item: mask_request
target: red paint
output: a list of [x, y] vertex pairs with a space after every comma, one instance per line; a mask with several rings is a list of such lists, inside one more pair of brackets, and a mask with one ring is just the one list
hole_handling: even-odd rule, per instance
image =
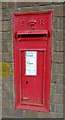
[[[17, 13], [13, 14], [14, 26], [14, 70], [15, 88], [15, 108], [24, 109], [34, 110], [47, 112], [50, 111], [50, 83], [51, 65], [51, 58], [52, 44], [51, 46], [52, 40], [52, 11], [47, 11], [49, 12], [44, 11], [46, 12], [39, 12], [21, 13]], [[26, 75], [26, 51], [37, 51], [36, 68], [36, 75]], [[34, 63], [29, 63], [32, 64]]]

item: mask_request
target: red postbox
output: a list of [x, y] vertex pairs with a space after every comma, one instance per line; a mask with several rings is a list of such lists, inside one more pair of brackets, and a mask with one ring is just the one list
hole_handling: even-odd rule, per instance
[[52, 30], [52, 11], [47, 11], [43, 12], [37, 12], [21, 13], [17, 13], [13, 14], [14, 26], [14, 67], [15, 91], [15, 108], [24, 109], [41, 111], [45, 111], [45, 112], [50, 110], [50, 104], [49, 106], [50, 100], [50, 82], [51, 64], [51, 56], [52, 48], [51, 50]]

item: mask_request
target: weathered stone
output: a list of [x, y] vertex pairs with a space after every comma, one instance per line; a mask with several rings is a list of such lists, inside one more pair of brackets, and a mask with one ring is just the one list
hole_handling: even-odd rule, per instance
[[2, 52], [5, 52], [3, 51], [7, 52], [11, 52], [12, 51], [13, 53], [13, 44], [10, 40], [10, 42], [6, 41], [7, 42], [2, 42]]
[[56, 105], [52, 103], [51, 105], [50, 103], [50, 112], [55, 112]]
[[56, 112], [59, 113], [63, 113], [63, 104], [56, 104]]
[[36, 118], [38, 112], [37, 111], [33, 112], [35, 111], [30, 111], [26, 110], [25, 113], [23, 111], [23, 117], [28, 118]]
[[10, 82], [10, 83], [14, 81], [14, 73], [11, 72], [10, 76], [6, 77], [7, 78], [2, 78], [2, 84], [5, 80], [5, 84], [6, 82]]
[[63, 63], [63, 57], [64, 53], [62, 52], [54, 52], [53, 57], [53, 62], [59, 63]]
[[0, 53], [2, 53], [2, 33], [0, 31]]
[[65, 17], [63, 17], [63, 29], [65, 29]]
[[63, 85], [61, 85], [57, 84], [56, 87], [56, 93], [59, 94], [63, 94]]
[[0, 9], [0, 22], [2, 22], [2, 9]]
[[13, 102], [13, 92], [6, 91], [8, 90], [6, 89], [7, 90], [2, 90], [2, 98], [5, 99], [12, 100]]
[[55, 96], [55, 104], [63, 104], [63, 94], [58, 94], [56, 95]]
[[8, 29], [7, 21], [3, 21], [2, 24], [2, 31], [7, 31]]
[[0, 33], [2, 30], [2, 22], [0, 20]]
[[[63, 76], [63, 82], [65, 86], [65, 73]], [[65, 72], [65, 67], [64, 69], [64, 74]]]
[[53, 29], [63, 29], [63, 17], [54, 17], [53, 22]]
[[56, 118], [60, 119], [58, 118], [62, 119], [61, 118], [63, 119], [63, 113], [57, 113], [56, 111]]
[[[2, 8], [3, 8], [7, 9], [8, 5], [7, 6], [8, 3], [6, 2], [2, 2]], [[9, 3], [9, 4], [10, 4], [11, 3]]]
[[2, 53], [0, 53], [0, 64], [2, 61]]
[[45, 113], [43, 112], [39, 112], [38, 114], [38, 118], [56, 118], [56, 116], [55, 112], [49, 112]]
[[2, 106], [2, 117], [6, 118], [10, 118], [11, 116], [11, 111], [9, 107], [7, 108], [3, 108]]
[[51, 93], [50, 100], [51, 103], [55, 103], [55, 93]]
[[63, 41], [65, 38], [65, 31], [62, 30], [64, 29], [53, 29], [53, 41]]
[[63, 4], [58, 4], [60, 5], [54, 5], [54, 13], [53, 11], [54, 16], [63, 16]]
[[[7, 5], [8, 9], [13, 9], [11, 8], [15, 9], [16, 6], [17, 8], [16, 3], [16, 2], [8, 2]], [[17, 3], [18, 3], [19, 2], [17, 2]]]
[[12, 26], [11, 21], [3, 21], [2, 24], [2, 31], [8, 31], [8, 32], [12, 30]]
[[0, 9], [2, 9], [2, 2], [0, 0]]
[[52, 66], [52, 73], [55, 74], [63, 74], [63, 64], [61, 64], [53, 63]]
[[65, 51], [65, 47], [62, 46], [65, 46], [65, 42], [63, 41], [55, 41], [54, 44], [54, 51], [59, 51], [60, 52]]
[[26, 6], [24, 7], [33, 6], [37, 6], [35, 5], [40, 6], [41, 5], [42, 6], [50, 4], [51, 4], [53, 3], [45, 2], [25, 2], [27, 3], [23, 2], [17, 2], [16, 5], [17, 3], [17, 7], [22, 7]]
[[2, 41], [3, 41], [10, 42], [8, 41], [12, 42], [13, 41], [12, 32], [10, 31], [6, 31], [8, 32], [2, 32]]
[[55, 93], [56, 91], [56, 84], [52, 83], [51, 84], [51, 93]]
[[6, 108], [10, 108], [10, 101], [7, 99], [2, 99], [2, 107], [8, 109]]
[[52, 79], [51, 79], [53, 83], [59, 84], [63, 84], [63, 74], [59, 74], [55, 73], [57, 74], [52, 74]]
[[63, 5], [63, 16], [65, 16], [65, 2]]
[[2, 57], [2, 61], [5, 62], [13, 62], [13, 57], [11, 52], [5, 52], [1, 55], [4, 55]]
[[5, 9], [7, 10], [3, 9], [2, 10], [2, 20], [11, 20], [11, 16], [10, 9]]

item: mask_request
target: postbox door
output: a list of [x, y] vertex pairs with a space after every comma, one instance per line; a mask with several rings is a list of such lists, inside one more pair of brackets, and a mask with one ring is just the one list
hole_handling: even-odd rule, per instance
[[44, 59], [44, 51], [21, 51], [21, 67], [20, 65], [21, 69], [21, 102], [32, 103], [39, 104], [43, 104], [43, 91], [44, 93], [43, 89], [44, 85], [43, 87], [43, 80], [44, 74], [43, 76], [44, 70], [44, 61], [43, 63]]

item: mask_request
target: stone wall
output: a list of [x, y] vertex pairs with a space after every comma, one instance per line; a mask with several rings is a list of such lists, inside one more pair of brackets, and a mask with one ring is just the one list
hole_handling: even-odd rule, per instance
[[[63, 65], [65, 57], [63, 58], [64, 53], [65, 49], [63, 49], [63, 44], [65, 47], [65, 35], [63, 39], [63, 34], [65, 34], [65, 31], [63, 31], [63, 18], [65, 17], [63, 13], [63, 7], [65, 4], [61, 3], [62, 2], [57, 3], [53, 2], [36, 2], [30, 3], [32, 2], [27, 3], [19, 2], [2, 2], [2, 62], [1, 60], [2, 66], [2, 78], [3, 76], [2, 83], [2, 114], [3, 118], [13, 117], [30, 118], [62, 118], [63, 116]], [[14, 89], [14, 71], [13, 46], [13, 28], [12, 13], [32, 12], [39, 11], [49, 11], [47, 10], [52, 10], [53, 12], [53, 31], [52, 48], [52, 61], [51, 78], [51, 86], [50, 103], [50, 111], [49, 113], [34, 111], [29, 110], [25, 110], [15, 109], [14, 106], [14, 100], [15, 96]]]

